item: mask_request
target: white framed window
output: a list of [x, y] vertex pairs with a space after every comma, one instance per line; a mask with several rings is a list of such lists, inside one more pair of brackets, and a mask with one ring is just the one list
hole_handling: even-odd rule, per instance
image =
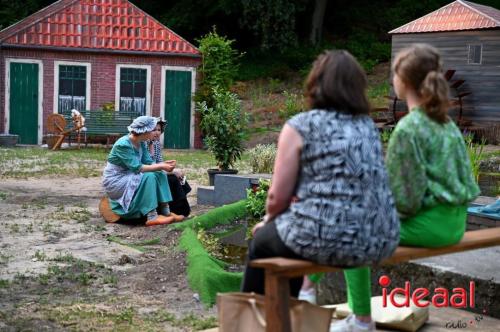
[[91, 102], [91, 64], [86, 62], [54, 61], [54, 100], [53, 113], [68, 114], [72, 109], [76, 109], [79, 111], [90, 110]]
[[473, 64], [478, 65], [482, 64], [482, 51], [483, 45], [481, 44], [469, 44], [468, 47], [468, 64]]
[[115, 95], [115, 110], [130, 112], [135, 112], [139, 115], [151, 115], [151, 65], [138, 65], [118, 64], [116, 68]]

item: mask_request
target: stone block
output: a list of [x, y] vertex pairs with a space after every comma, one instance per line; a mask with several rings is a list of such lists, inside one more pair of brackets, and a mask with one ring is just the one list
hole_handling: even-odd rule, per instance
[[204, 205], [214, 205], [215, 195], [215, 191], [213, 186], [198, 186], [197, 193], [197, 204]]

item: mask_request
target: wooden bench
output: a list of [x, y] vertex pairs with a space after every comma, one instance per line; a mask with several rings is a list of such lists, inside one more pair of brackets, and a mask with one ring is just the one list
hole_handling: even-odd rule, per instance
[[[289, 285], [289, 279], [309, 274], [320, 272], [333, 272], [342, 271], [342, 269], [335, 267], [318, 265], [310, 261], [283, 258], [281, 257], [257, 259], [250, 262], [251, 266], [265, 269], [265, 296], [266, 332], [287, 332], [291, 331], [290, 325], [289, 306], [289, 298], [290, 294]], [[411, 260], [465, 251], [500, 245], [500, 227], [492, 228], [466, 232], [462, 240], [458, 244], [446, 247], [438, 248], [423, 248], [399, 246], [391, 257], [381, 263], [383, 265], [395, 264]]]
[[[106, 147], [113, 143], [113, 139], [117, 138], [128, 133], [127, 127], [131, 124], [134, 119], [140, 115], [136, 112], [115, 111], [93, 110], [85, 110], [80, 112], [85, 119], [85, 125], [86, 131], [82, 131], [85, 136], [85, 143], [87, 146], [87, 137], [98, 136], [106, 136]], [[68, 126], [67, 130], [71, 129], [72, 123], [67, 119], [72, 119], [70, 111], [62, 114], [67, 120]]]

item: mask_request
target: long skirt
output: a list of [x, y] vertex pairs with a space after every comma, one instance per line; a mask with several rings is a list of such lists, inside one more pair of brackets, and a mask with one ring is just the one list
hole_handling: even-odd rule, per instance
[[111, 209], [123, 219], [133, 219], [140, 218], [149, 212], [156, 209], [160, 203], [166, 203], [171, 202], [172, 198], [168, 185], [167, 177], [164, 172], [160, 171], [148, 172], [143, 173], [140, 185], [135, 192], [127, 212], [124, 211], [121, 205], [110, 198]]

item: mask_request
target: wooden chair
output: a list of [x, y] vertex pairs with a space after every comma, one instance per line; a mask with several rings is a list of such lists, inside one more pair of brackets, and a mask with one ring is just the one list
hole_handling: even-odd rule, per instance
[[[266, 332], [290, 332], [289, 298], [290, 296], [289, 283], [289, 279], [298, 277], [309, 274], [320, 272], [333, 272], [342, 271], [342, 269], [335, 267], [318, 265], [310, 261], [283, 258], [281, 257], [257, 259], [250, 262], [251, 266], [265, 269], [265, 296]], [[381, 263], [383, 265], [395, 264], [411, 260], [465, 251], [500, 245], [500, 227], [466, 232], [462, 240], [458, 244], [446, 247], [438, 248], [425, 248], [400, 246], [391, 257]]]

